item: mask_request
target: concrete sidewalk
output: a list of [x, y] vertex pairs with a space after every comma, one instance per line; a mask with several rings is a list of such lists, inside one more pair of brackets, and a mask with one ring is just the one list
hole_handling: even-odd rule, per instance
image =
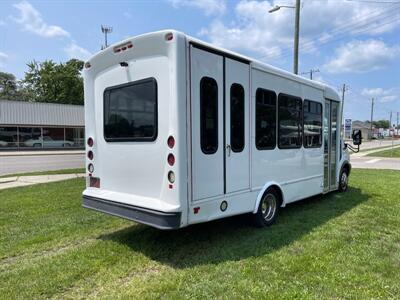
[[60, 150], [56, 150], [52, 151], [0, 151], [0, 157], [3, 156], [33, 156], [52, 155], [80, 155], [85, 154], [85, 150], [66, 150], [58, 151]]
[[0, 190], [17, 187], [32, 185], [43, 183], [46, 183], [66, 180], [76, 178], [81, 178], [87, 176], [83, 172], [78, 174], [65, 174], [49, 175], [27, 176], [19, 176], [0, 178]]
[[370, 150], [358, 152], [359, 153], [353, 153], [351, 156], [351, 158], [356, 157], [363, 157], [368, 155], [372, 153], [383, 151], [399, 148], [400, 146], [400, 145], [393, 145], [395, 146], [391, 147], [386, 146], [382, 148], [378, 148]]

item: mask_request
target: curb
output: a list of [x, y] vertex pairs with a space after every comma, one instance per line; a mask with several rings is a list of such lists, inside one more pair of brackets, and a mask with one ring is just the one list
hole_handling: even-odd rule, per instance
[[33, 153], [28, 152], [20, 153], [1, 153], [0, 151], [0, 157], [9, 157], [28, 156], [40, 156], [59, 155], [84, 155], [85, 153], [85, 151], [80, 151], [78, 152], [42, 152], [38, 153], [32, 152]]

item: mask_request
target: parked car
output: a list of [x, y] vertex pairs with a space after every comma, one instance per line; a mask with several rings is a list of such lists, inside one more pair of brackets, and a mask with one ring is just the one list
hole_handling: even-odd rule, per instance
[[26, 140], [23, 144], [27, 147], [42, 147], [47, 148], [47, 147], [51, 148], [62, 147], [71, 147], [75, 144], [74, 143], [73, 141], [63, 140], [55, 140], [50, 137], [46, 136], [42, 137], [44, 138], [39, 138]]

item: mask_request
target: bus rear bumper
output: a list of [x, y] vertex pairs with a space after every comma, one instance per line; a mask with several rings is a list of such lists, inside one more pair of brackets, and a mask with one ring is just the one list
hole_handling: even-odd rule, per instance
[[164, 212], [140, 207], [118, 202], [107, 200], [85, 195], [83, 195], [82, 206], [86, 208], [91, 209], [105, 213], [134, 221], [160, 229], [166, 230], [177, 229], [181, 227], [181, 212]]

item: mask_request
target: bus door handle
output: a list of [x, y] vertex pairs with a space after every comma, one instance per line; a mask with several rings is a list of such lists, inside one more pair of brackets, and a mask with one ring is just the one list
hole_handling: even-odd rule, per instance
[[227, 144], [226, 146], [228, 158], [230, 156], [231, 152], [231, 145]]

